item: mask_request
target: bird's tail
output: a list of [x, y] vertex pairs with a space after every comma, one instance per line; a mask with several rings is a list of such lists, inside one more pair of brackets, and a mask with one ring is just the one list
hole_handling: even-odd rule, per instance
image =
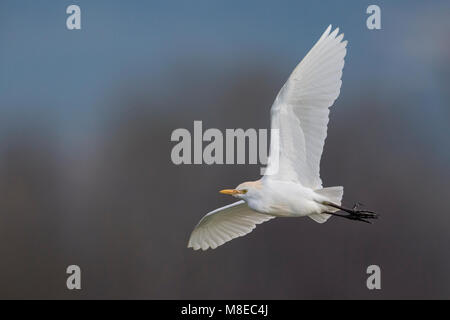
[[[316, 193], [324, 197], [330, 202], [340, 206], [341, 204], [342, 199], [343, 195], [343, 191], [344, 191], [342, 186], [337, 186], [333, 187], [329, 187], [321, 189], [315, 190]], [[325, 214], [321, 214], [317, 213], [309, 216], [310, 218], [319, 223], [323, 223], [327, 221], [331, 215]], [[338, 211], [338, 209], [337, 209], [336, 209], [331, 212]]]

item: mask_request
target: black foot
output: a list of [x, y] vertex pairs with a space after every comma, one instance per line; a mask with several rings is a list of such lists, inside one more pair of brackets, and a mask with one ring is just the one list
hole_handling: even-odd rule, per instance
[[368, 219], [378, 219], [378, 214], [372, 211], [364, 210], [360, 210], [359, 208], [363, 205], [360, 203], [356, 203], [351, 209], [345, 208], [331, 203], [327, 203], [325, 204], [341, 210], [347, 212], [348, 214], [329, 213], [327, 213], [332, 215], [341, 217], [356, 221], [359, 221], [371, 224], [371, 221]]

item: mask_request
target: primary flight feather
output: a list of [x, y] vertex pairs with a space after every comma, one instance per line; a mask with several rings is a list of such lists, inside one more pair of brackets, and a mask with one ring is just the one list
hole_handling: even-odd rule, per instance
[[[343, 34], [338, 35], [339, 29], [331, 31], [331, 24], [312, 48], [294, 70], [278, 94], [271, 108], [271, 128], [277, 130], [279, 137], [277, 145], [271, 142], [267, 171], [272, 174], [267, 174], [257, 181], [242, 183], [234, 189], [227, 189], [219, 192], [230, 195], [241, 200], [213, 211], [203, 217], [192, 232], [188, 244], [193, 250], [215, 248], [235, 238], [249, 233], [259, 224], [277, 217], [297, 217], [308, 216], [317, 222], [324, 223], [332, 215], [365, 222], [377, 217], [375, 213], [365, 210], [359, 210], [357, 204], [351, 209], [340, 207], [343, 194], [343, 186], [323, 188], [320, 176], [320, 161], [327, 132], [327, 126], [329, 119], [329, 108], [339, 95], [342, 82], [341, 78], [346, 52], [347, 41], [343, 41]], [[340, 210], [347, 212], [347, 214], [335, 213]]]

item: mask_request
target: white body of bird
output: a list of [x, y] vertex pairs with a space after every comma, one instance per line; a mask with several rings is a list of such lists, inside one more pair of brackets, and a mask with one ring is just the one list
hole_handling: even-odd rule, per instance
[[[248, 190], [245, 195], [245, 200], [248, 206], [255, 211], [273, 216], [284, 217], [300, 217], [309, 216], [312, 214], [320, 214], [324, 211], [324, 207], [321, 203], [325, 201], [330, 201], [329, 197], [325, 196], [320, 193], [321, 189], [317, 192], [298, 183], [290, 181], [285, 181], [267, 180], [263, 179], [252, 183], [253, 187], [249, 187], [249, 184], [242, 184], [237, 190], [243, 189]], [[340, 198], [338, 204], [340, 204]]]
[[271, 144], [267, 170], [273, 174], [263, 176], [260, 180], [242, 183], [234, 189], [221, 190], [221, 193], [230, 195], [241, 200], [213, 211], [202, 218], [190, 236], [188, 246], [195, 250], [213, 248], [252, 231], [256, 225], [276, 217], [300, 217], [307, 216], [319, 223], [324, 223], [335, 212], [342, 209], [350, 213], [349, 219], [368, 222], [360, 218], [374, 218], [368, 211], [340, 208], [343, 192], [343, 187], [322, 188], [322, 182], [320, 176], [320, 161], [327, 132], [329, 109], [340, 93], [342, 72], [346, 50], [347, 41], [342, 41], [344, 34], [338, 35], [339, 29], [332, 31], [330, 25], [317, 42], [295, 69], [276, 97], [271, 109], [271, 127], [279, 131], [279, 145]]

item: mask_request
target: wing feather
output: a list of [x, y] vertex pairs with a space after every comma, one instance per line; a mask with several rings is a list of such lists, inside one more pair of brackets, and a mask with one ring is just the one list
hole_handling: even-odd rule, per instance
[[[338, 35], [338, 28], [331, 32], [331, 24], [313, 47], [295, 69], [277, 96], [271, 110], [271, 123], [272, 129], [279, 129], [279, 147], [274, 149], [271, 143], [269, 159], [268, 172], [275, 172], [270, 168], [278, 158], [278, 171], [274, 174], [265, 177], [265, 179], [290, 180], [298, 182], [307, 187], [315, 189], [322, 187], [322, 182], [320, 178], [320, 161], [327, 132], [327, 127], [329, 119], [329, 108], [339, 95], [342, 82], [341, 79], [347, 42], [343, 41], [343, 34]], [[279, 154], [274, 154], [276, 149]]]
[[248, 234], [259, 224], [274, 218], [272, 216], [261, 214], [249, 208], [245, 202], [242, 200], [215, 210], [209, 213], [202, 218], [192, 233], [189, 240], [188, 246], [196, 250], [200, 249], [205, 250], [209, 248], [213, 249], [235, 238]]

